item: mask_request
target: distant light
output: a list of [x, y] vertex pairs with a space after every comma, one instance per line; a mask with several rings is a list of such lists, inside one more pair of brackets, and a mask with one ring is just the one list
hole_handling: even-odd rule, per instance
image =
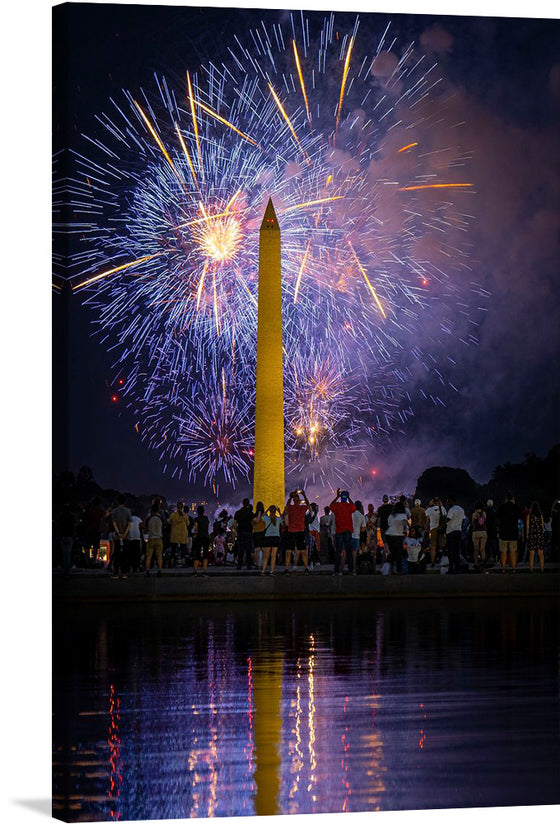
[[427, 286], [428, 284], [428, 280], [424, 278], [422, 280], [422, 284], [423, 286]]
[[115, 394], [111, 396], [111, 401], [114, 403], [118, 402], [119, 399], [117, 395]]
[[376, 469], [372, 469], [371, 472], [371, 473], [374, 477], [377, 473], [377, 470]]
[[120, 386], [124, 385], [124, 380], [120, 378], [118, 382]]

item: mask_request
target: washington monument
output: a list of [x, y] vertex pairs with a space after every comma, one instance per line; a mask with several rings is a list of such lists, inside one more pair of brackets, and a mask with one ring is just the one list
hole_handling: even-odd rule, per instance
[[281, 240], [279, 226], [271, 199], [269, 199], [260, 230], [259, 257], [256, 381], [255, 438], [253, 504], [261, 500], [266, 508], [274, 503], [282, 511], [284, 507], [285, 484], [284, 475], [284, 413], [281, 270]]

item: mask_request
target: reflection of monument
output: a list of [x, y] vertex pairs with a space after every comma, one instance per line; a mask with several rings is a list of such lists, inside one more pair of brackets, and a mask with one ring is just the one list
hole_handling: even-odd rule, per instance
[[281, 706], [282, 690], [283, 656], [282, 651], [274, 650], [264, 653], [260, 648], [256, 654], [253, 677], [255, 714], [254, 727], [255, 755], [255, 770], [254, 777], [256, 786], [255, 801], [255, 814], [260, 815], [278, 815], [280, 800], [281, 738], [282, 719]]
[[284, 504], [284, 433], [282, 315], [280, 231], [271, 198], [269, 199], [260, 230], [259, 259], [258, 305], [255, 430], [253, 502], [262, 501], [265, 507], [274, 504], [282, 509]]

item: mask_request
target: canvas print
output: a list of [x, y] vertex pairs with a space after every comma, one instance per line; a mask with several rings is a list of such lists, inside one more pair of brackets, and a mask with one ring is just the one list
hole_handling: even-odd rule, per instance
[[52, 813], [62, 822], [143, 820], [557, 805], [560, 800], [558, 709], [560, 447], [558, 386], [560, 35], [558, 20], [325, 9], [64, 3], [53, 7], [53, 638]]

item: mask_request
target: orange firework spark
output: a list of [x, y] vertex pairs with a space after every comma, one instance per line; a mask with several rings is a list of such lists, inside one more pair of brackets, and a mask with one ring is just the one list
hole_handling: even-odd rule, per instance
[[455, 188], [464, 188], [471, 187], [475, 184], [469, 183], [447, 183], [445, 184], [442, 183], [438, 184], [426, 184], [403, 187], [399, 187], [396, 191], [410, 191], [428, 189]]
[[417, 142], [413, 142], [399, 149], [397, 153], [401, 153], [407, 150], [416, 146], [418, 146], [418, 144]]

